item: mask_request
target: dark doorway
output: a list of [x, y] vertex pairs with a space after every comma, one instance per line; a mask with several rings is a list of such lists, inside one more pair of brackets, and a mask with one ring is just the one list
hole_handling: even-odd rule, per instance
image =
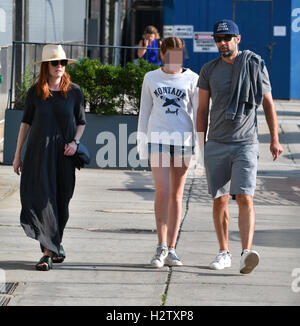
[[[158, 30], [161, 35], [163, 27], [162, 4], [162, 0], [157, 0], [155, 1], [136, 1], [135, 16], [135, 23], [134, 44], [138, 44], [138, 43], [142, 36], [144, 30], [146, 26], [151, 25], [155, 26]], [[147, 3], [148, 5], [143, 4]]]
[[[123, 45], [133, 46], [137, 46], [142, 37], [145, 27], [149, 25], [152, 25], [156, 27], [161, 35], [163, 30], [163, 0], [134, 0], [129, 2], [130, 4], [125, 22], [124, 23], [124, 27], [125, 35], [123, 35]], [[131, 61], [138, 57], [137, 56], [136, 51], [130, 51], [127, 55], [127, 59]]]

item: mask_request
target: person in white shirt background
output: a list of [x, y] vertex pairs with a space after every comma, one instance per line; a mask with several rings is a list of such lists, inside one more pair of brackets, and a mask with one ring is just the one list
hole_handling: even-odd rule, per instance
[[199, 75], [190, 70], [182, 67], [183, 59], [184, 40], [174, 37], [169, 37], [162, 41], [160, 54], [163, 63], [162, 67], [145, 74], [142, 89], [140, 111], [138, 125], [137, 143], [140, 159], [149, 159], [155, 186], [155, 215], [158, 238], [156, 252], [151, 261], [151, 265], [156, 268], [160, 268], [165, 265], [174, 266], [181, 266], [182, 262], [176, 254], [175, 249], [181, 218], [183, 192], [189, 165], [194, 149], [196, 137], [196, 112], [198, 105], [198, 93], [197, 84]]

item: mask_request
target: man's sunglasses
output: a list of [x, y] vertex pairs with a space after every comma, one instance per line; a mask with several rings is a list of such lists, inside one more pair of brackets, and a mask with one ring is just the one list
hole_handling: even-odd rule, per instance
[[59, 62], [62, 66], [66, 66], [68, 62], [68, 60], [64, 59], [62, 60], [58, 60], [50, 61], [51, 65], [55, 67], [59, 65]]
[[226, 43], [227, 42], [231, 41], [232, 37], [235, 37], [236, 35], [227, 34], [223, 36], [215, 35], [213, 36], [216, 43], [218, 43], [222, 41], [223, 39]]

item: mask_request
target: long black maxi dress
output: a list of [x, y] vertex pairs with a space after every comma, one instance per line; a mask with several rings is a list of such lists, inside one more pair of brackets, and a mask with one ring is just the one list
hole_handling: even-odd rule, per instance
[[21, 203], [22, 207], [20, 219], [26, 235], [39, 241], [42, 249], [46, 248], [58, 254], [65, 227], [69, 217], [69, 203], [73, 194], [75, 183], [75, 168], [71, 157], [63, 155], [65, 144], [71, 142], [74, 138], [76, 125], [85, 125], [84, 98], [80, 88], [76, 85], [72, 84], [66, 99], [60, 91], [52, 91], [50, 96], [44, 100], [36, 94], [36, 86], [33, 86], [28, 90], [22, 122], [31, 125], [22, 169], [20, 189]]

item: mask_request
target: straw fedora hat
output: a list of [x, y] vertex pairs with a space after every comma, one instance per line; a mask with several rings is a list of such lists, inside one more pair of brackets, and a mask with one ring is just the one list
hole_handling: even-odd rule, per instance
[[57, 44], [48, 44], [44, 46], [42, 52], [42, 60], [40, 61], [35, 62], [35, 64], [40, 64], [43, 62], [53, 61], [58, 60], [68, 60], [68, 64], [76, 62], [77, 60], [66, 58], [66, 54], [61, 45]]

